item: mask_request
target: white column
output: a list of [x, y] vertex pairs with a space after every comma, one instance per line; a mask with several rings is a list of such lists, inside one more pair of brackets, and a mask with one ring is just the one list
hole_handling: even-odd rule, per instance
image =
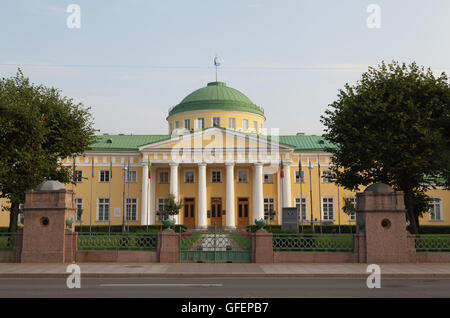
[[155, 197], [156, 193], [156, 170], [157, 169], [152, 166], [151, 165], [151, 169], [150, 190], [150, 194], [149, 221], [149, 225], [154, 225], [156, 222], [156, 210], [155, 206], [156, 201]]
[[147, 225], [148, 223], [148, 204], [147, 206], [148, 198], [148, 167], [144, 162], [142, 170], [142, 185], [141, 206], [141, 225]]
[[207, 192], [206, 185], [206, 163], [199, 163], [198, 166], [199, 174], [198, 172], [199, 177], [198, 184], [198, 227], [201, 228], [206, 228], [207, 226], [207, 195], [206, 190]]
[[[178, 201], [179, 199], [178, 186], [178, 164], [176, 163], [170, 163], [170, 193], [174, 195], [175, 201], [179, 202]], [[174, 217], [176, 224], [179, 224], [179, 214]], [[181, 209], [180, 212], [181, 214]]]
[[251, 223], [254, 224], [255, 219], [260, 220], [258, 219], [264, 218], [264, 213], [263, 190], [263, 167], [262, 163], [256, 163], [255, 165], [253, 183], [254, 183], [253, 192], [254, 190], [253, 197], [253, 219]]
[[284, 177], [282, 181], [283, 183], [282, 187], [283, 193], [283, 203], [282, 207], [292, 207], [291, 198], [291, 180], [290, 176], [291, 174], [290, 163], [286, 163], [285, 166], [284, 173]]
[[235, 204], [234, 181], [234, 163], [226, 163], [226, 228], [235, 228]]

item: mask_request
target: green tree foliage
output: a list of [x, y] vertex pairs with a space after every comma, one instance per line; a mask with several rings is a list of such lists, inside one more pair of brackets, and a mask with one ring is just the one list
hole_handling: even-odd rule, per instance
[[436, 185], [438, 179], [448, 182], [450, 159], [450, 114], [450, 88], [447, 75], [443, 73], [439, 76], [435, 76], [430, 69], [425, 69], [414, 64], [406, 65], [394, 61], [390, 64], [381, 63], [377, 68], [370, 67], [355, 86], [345, 85], [344, 89], [340, 90], [336, 101], [332, 103], [321, 119], [326, 128], [325, 138], [338, 146], [333, 149], [327, 149], [334, 154], [332, 159], [336, 182], [348, 189], [355, 190], [361, 185], [366, 185], [376, 182], [384, 182], [405, 193], [405, 205], [412, 232], [418, 233], [419, 216], [428, 209], [428, 199], [424, 192]]
[[170, 216], [174, 216], [179, 214], [180, 209], [181, 209], [183, 204], [182, 200], [179, 200], [179, 202], [176, 201], [174, 196], [173, 194], [169, 194], [167, 203], [164, 207], [163, 214], [164, 219], [168, 219]]
[[94, 140], [94, 134], [93, 121], [88, 109], [81, 104], [75, 104], [73, 100], [61, 95], [58, 89], [32, 84], [19, 69], [16, 75], [10, 78], [1, 78], [0, 83], [0, 197], [9, 199], [11, 203], [10, 210], [10, 223], [9, 230], [13, 233], [16, 229], [19, 208], [19, 204], [25, 202], [25, 191], [34, 188], [43, 181], [51, 179], [67, 183], [72, 181], [71, 168], [62, 166], [59, 159], [82, 154]]

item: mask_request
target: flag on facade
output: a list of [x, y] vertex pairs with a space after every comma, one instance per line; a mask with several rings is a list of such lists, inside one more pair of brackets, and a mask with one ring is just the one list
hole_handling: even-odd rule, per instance
[[148, 179], [151, 179], [151, 166], [149, 158], [148, 161]]
[[299, 158], [299, 167], [298, 165], [299, 173], [299, 177], [301, 183], [302, 177], [302, 169], [301, 158]]
[[110, 179], [112, 179], [113, 175], [113, 169], [112, 158], [110, 158]]
[[127, 179], [129, 183], [130, 178], [130, 174], [131, 168], [130, 161], [128, 161], [127, 174]]
[[284, 169], [283, 160], [281, 160], [280, 169], [280, 177], [283, 178], [284, 178]]
[[73, 180], [76, 181], [76, 162], [74, 157], [73, 162]]
[[95, 170], [94, 163], [94, 157], [92, 157], [92, 178], [94, 178], [94, 168]]

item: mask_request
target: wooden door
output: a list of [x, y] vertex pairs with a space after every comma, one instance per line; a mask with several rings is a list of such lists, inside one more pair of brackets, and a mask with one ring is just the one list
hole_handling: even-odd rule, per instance
[[238, 227], [245, 227], [249, 225], [249, 205], [248, 198], [238, 198]]
[[222, 225], [222, 199], [220, 198], [212, 198], [211, 201], [211, 210], [210, 225], [213, 226], [215, 225], [221, 227]]
[[196, 226], [195, 217], [195, 199], [193, 198], [186, 198], [182, 201], [184, 201], [184, 225], [185, 225], [192, 228]]

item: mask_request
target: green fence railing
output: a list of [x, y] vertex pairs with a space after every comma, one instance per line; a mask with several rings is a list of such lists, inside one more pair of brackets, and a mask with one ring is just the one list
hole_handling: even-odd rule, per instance
[[144, 251], [156, 251], [157, 245], [157, 233], [115, 233], [87, 232], [85, 233], [78, 233], [78, 250], [93, 250], [100, 251], [121, 250]]
[[0, 251], [8, 251], [13, 249], [15, 237], [14, 238], [15, 233], [1, 232], [0, 235]]
[[353, 234], [289, 234], [273, 233], [273, 251], [286, 251], [299, 252], [303, 251], [324, 252], [353, 252], [354, 248]]
[[427, 235], [421, 234], [415, 236], [415, 247], [417, 252], [450, 252], [450, 234], [429, 234]]

